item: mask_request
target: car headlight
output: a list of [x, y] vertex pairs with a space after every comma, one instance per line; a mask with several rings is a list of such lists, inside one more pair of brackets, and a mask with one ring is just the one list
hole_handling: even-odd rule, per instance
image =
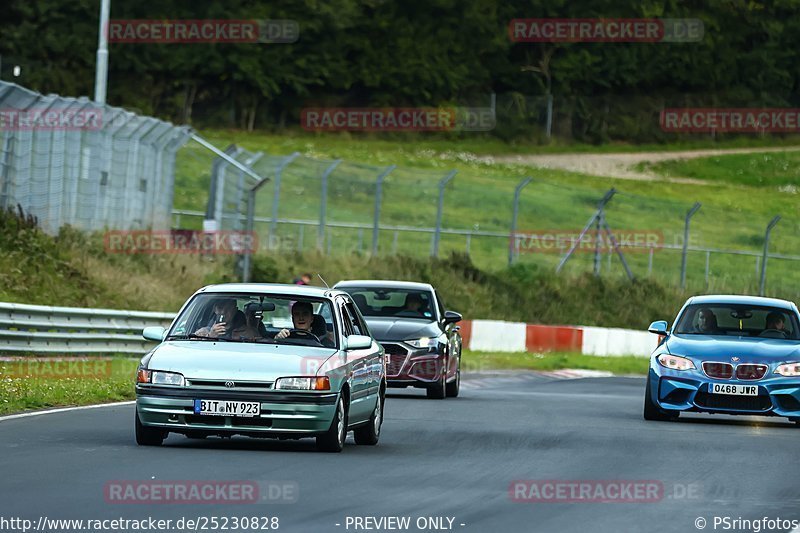
[[696, 368], [693, 362], [689, 358], [667, 354], [662, 354], [656, 357], [660, 365], [668, 369], [682, 371], [694, 369]]
[[438, 344], [438, 338], [434, 337], [423, 337], [418, 339], [406, 340], [405, 342], [410, 345], [416, 348], [435, 348]]
[[330, 390], [330, 379], [325, 375], [324, 377], [285, 377], [279, 378], [275, 381], [274, 388], [282, 390]]
[[779, 365], [776, 369], [774, 373], [784, 376], [800, 376], [800, 362], [793, 362]]
[[185, 386], [185, 380], [183, 375], [179, 373], [159, 371], [152, 371], [140, 368], [137, 372], [137, 383], [147, 383], [160, 385]]

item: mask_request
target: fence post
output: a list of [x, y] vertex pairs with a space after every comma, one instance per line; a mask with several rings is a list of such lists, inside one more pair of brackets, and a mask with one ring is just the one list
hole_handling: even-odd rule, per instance
[[440, 180], [438, 185], [439, 189], [436, 225], [432, 245], [432, 251], [431, 255], [434, 257], [438, 257], [438, 252], [439, 246], [443, 212], [444, 189], [448, 182], [452, 180], [458, 171], [454, 170]]
[[766, 229], [764, 245], [764, 248], [761, 265], [761, 271], [759, 291], [759, 296], [764, 296], [765, 292], [766, 275], [766, 271], [768, 255], [768, 250], [771, 231], [774, 227], [781, 219], [781, 215], [776, 215], [769, 223]]
[[508, 260], [508, 264], [511, 265], [513, 261], [516, 249], [515, 245], [516, 241], [515, 236], [517, 228], [518, 212], [520, 198], [522, 189], [532, 181], [532, 177], [526, 177], [521, 181], [519, 182], [515, 189], [514, 195], [511, 227], [510, 236]]
[[326, 168], [322, 175], [321, 194], [320, 217], [317, 240], [317, 249], [322, 251], [325, 237], [325, 231], [327, 203], [328, 177], [343, 160], [339, 159], [333, 162], [330, 166]]
[[687, 213], [685, 219], [684, 236], [682, 252], [681, 271], [681, 275], [680, 279], [681, 285], [681, 289], [685, 289], [687, 262], [689, 236], [690, 232], [690, 223], [692, 216], [701, 208], [701, 203], [696, 202], [692, 208]]
[[[252, 235], [254, 230], [255, 195], [258, 190], [254, 187], [248, 191], [247, 206], [246, 231], [248, 235]], [[250, 281], [252, 267], [251, 260], [252, 251], [250, 249], [246, 249], [243, 258], [243, 269], [242, 280], [245, 284]]]
[[382, 195], [382, 187], [384, 179], [396, 168], [396, 165], [391, 165], [384, 170], [376, 179], [375, 205], [374, 210], [374, 219], [372, 239], [372, 256], [377, 256], [378, 249], [379, 229]]
[[300, 155], [299, 152], [294, 152], [283, 160], [277, 167], [275, 172], [274, 189], [272, 209], [272, 217], [270, 227], [270, 238], [276, 234], [277, 229], [278, 213], [282, 175], [283, 170]]

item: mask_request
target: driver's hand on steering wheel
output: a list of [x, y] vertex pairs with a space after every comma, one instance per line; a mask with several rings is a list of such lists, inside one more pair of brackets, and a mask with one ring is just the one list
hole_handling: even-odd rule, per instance
[[275, 338], [279, 339], [283, 339], [288, 337], [290, 334], [290, 330], [285, 328], [278, 332], [275, 336]]

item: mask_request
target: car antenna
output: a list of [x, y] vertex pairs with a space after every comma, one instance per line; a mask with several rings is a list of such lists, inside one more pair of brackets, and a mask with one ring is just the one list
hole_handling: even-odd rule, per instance
[[317, 275], [319, 278], [323, 283], [326, 287], [326, 288], [330, 289], [329, 285], [327, 283], [318, 272]]

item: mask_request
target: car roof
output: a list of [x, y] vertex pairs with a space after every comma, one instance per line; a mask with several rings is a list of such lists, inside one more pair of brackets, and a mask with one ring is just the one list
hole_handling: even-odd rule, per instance
[[687, 300], [686, 305], [699, 304], [739, 304], [748, 305], [769, 306], [786, 309], [795, 309], [796, 307], [794, 303], [790, 301], [779, 299], [755, 296], [739, 295], [702, 295], [692, 297]]
[[337, 283], [334, 288], [353, 287], [378, 288], [416, 289], [417, 290], [430, 291], [434, 290], [432, 285], [426, 283], [392, 280], [345, 280]]
[[340, 295], [346, 295], [343, 291], [316, 286], [288, 284], [256, 283], [226, 283], [206, 286], [197, 291], [199, 293], [229, 293], [233, 292], [248, 293], [265, 293], [292, 296], [301, 296], [323, 298], [330, 298]]

